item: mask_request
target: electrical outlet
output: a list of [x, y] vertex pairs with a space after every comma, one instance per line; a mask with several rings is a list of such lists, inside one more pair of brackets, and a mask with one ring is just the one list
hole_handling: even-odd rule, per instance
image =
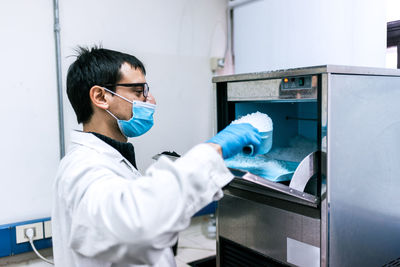
[[211, 57], [210, 60], [210, 67], [212, 71], [215, 71], [224, 67], [224, 58]]
[[25, 235], [25, 233], [26, 229], [33, 228], [35, 234], [33, 240], [36, 240], [43, 239], [43, 224], [42, 222], [38, 222], [38, 223], [29, 224], [16, 226], [16, 242], [17, 244], [27, 242], [29, 242], [29, 240]]
[[48, 238], [52, 237], [52, 231], [51, 220], [47, 220], [49, 221], [44, 221], [44, 238]]

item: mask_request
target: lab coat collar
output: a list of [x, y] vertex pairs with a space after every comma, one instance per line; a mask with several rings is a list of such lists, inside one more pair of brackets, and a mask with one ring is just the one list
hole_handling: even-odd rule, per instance
[[120, 154], [120, 152], [91, 133], [81, 131], [77, 130], [73, 130], [72, 132], [71, 130], [71, 140], [72, 146], [76, 144], [85, 146], [90, 148], [98, 152], [106, 155], [119, 161], [119, 162], [123, 161], [125, 163], [133, 170], [137, 171], [135, 167], [124, 157]]

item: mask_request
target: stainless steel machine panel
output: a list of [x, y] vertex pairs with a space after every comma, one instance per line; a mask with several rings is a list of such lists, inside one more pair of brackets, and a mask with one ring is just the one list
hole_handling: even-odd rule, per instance
[[[299, 99], [317, 99], [317, 76], [309, 76], [292, 77], [286, 78], [262, 80], [238, 82], [232, 82], [227, 84], [227, 93], [228, 101], [239, 101], [262, 100], [276, 100]], [[298, 88], [298, 84], [299, 78], [307, 81], [303, 85], [304, 88]], [[288, 86], [283, 86], [282, 81], [286, 79]]]
[[[284, 203], [278, 201], [278, 207], [272, 205], [268, 205], [268, 200], [264, 201], [262, 197], [254, 199], [254, 195], [241, 198], [229, 193], [229, 191], [225, 191], [225, 196], [219, 204], [218, 213], [218, 224], [223, 227], [219, 227], [218, 235], [259, 252], [279, 261], [284, 264], [295, 264], [301, 261], [308, 263], [307, 266], [319, 266], [320, 256], [319, 250], [320, 244], [320, 228], [319, 211], [312, 212], [312, 208], [306, 208], [306, 210], [310, 210], [308, 216], [297, 212], [290, 211], [290, 206], [288, 209], [278, 208], [280, 203]], [[300, 258], [295, 256], [299, 251], [303, 252]]]
[[338, 75], [330, 74], [328, 93], [327, 153], [329, 224], [329, 266], [380, 266], [400, 257], [400, 106], [400, 77], [353, 75]]
[[279, 96], [279, 90], [281, 79], [273, 79], [269, 80], [256, 81], [238, 82], [233, 82], [228, 84], [228, 88], [227, 92], [228, 96], [228, 101], [256, 100], [275, 99]]

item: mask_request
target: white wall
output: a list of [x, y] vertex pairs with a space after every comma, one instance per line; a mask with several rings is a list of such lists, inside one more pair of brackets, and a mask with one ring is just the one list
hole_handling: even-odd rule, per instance
[[[73, 61], [74, 48], [78, 45], [88, 45], [101, 44], [105, 47], [133, 54], [143, 61], [147, 69], [147, 79], [158, 103], [153, 129], [145, 136], [131, 140], [135, 145], [139, 169], [143, 170], [153, 162], [152, 156], [165, 150], [174, 150], [182, 154], [195, 144], [205, 141], [212, 135], [213, 116], [211, 73], [209, 66], [210, 56], [222, 56], [225, 46], [224, 39], [215, 33], [225, 33], [226, 0], [216, 0], [196, 1], [192, 0], [150, 1], [129, 0], [105, 1], [86, 1], [70, 0], [60, 2], [61, 44], [62, 48], [63, 84], [65, 93], [65, 79], [68, 67]], [[1, 155], [0, 224], [9, 223], [50, 216], [51, 204], [51, 185], [57, 169], [59, 158], [58, 119], [52, 1], [39, 0], [34, 2], [26, 0], [4, 2], [0, 3], [0, 20], [2, 40], [0, 47], [1, 58], [0, 71], [2, 75], [1, 88], [3, 103], [0, 107], [3, 128], [0, 133]], [[64, 94], [65, 126], [68, 144], [70, 129], [82, 128], [76, 124], [75, 116], [66, 96]]]
[[1, 1], [0, 6], [0, 33], [1, 37], [0, 48], [0, 78], [1, 101], [0, 110], [1, 123], [0, 140], [0, 177], [0, 225], [25, 220], [41, 218], [50, 216], [51, 190], [51, 184], [56, 172], [59, 158], [57, 98], [52, 6], [51, 1], [41, 0], [34, 1], [24, 0], [16, 1]]
[[[60, 15], [63, 79], [64, 92], [67, 69], [73, 61], [74, 48], [78, 45], [88, 45], [101, 44], [106, 48], [118, 50], [135, 55], [144, 62], [148, 74], [147, 78], [150, 88], [158, 103], [153, 129], [143, 137], [131, 140], [135, 146], [139, 169], [144, 170], [153, 162], [152, 156], [165, 150], [174, 150], [182, 154], [194, 145], [210, 138], [213, 132], [212, 74], [209, 65], [210, 56], [222, 57], [225, 48], [226, 10], [227, 0], [171, 0], [167, 1], [153, 0], [144, 1], [134, 0], [97, 1], [60, 0]], [[3, 103], [0, 107], [2, 127], [0, 134], [1, 153], [0, 212], [0, 224], [39, 218], [50, 216], [52, 195], [51, 191], [59, 160], [58, 126], [55, 53], [53, 31], [53, 12], [52, 1], [39, 0], [35, 1], [16, 0], [0, 2], [0, 27], [2, 39], [0, 45], [1, 61], [0, 68]], [[68, 144], [70, 129], [80, 129], [66, 95], [64, 95], [65, 129]], [[25, 261], [24, 266], [32, 264]]]
[[[207, 140], [213, 133], [212, 93], [211, 74], [209, 66], [210, 56], [223, 56], [225, 41], [218, 33], [225, 35], [226, 21], [226, 0], [206, 0], [202, 1], [186, 0], [160, 1], [156, 0], [143, 1], [135, 0], [100, 1], [92, 0], [86, 1], [71, 0], [61, 1], [60, 12], [62, 33], [63, 77], [74, 58], [66, 56], [73, 54], [73, 48], [79, 45], [90, 45], [102, 43], [104, 47], [133, 54], [144, 62], [147, 72], [147, 79], [151, 91], [156, 98], [158, 106], [155, 115], [155, 126], [142, 137], [129, 139], [134, 144], [139, 169], [143, 171], [153, 162], [152, 156], [165, 150], [174, 150], [179, 153], [184, 153], [194, 145]], [[77, 128], [74, 112], [65, 96], [66, 116], [66, 134], [69, 139], [69, 129]]]
[[333, 1], [323, 0], [307, 0], [303, 1], [291, 0], [263, 0], [237, 7], [234, 11], [234, 37], [235, 71], [237, 73], [272, 70], [317, 65], [332, 64], [385, 67], [386, 37], [385, 1], [375, 0], [337, 0]]
[[386, 21], [388, 22], [393, 21], [400, 20], [400, 1], [398, 0], [386, 0]]

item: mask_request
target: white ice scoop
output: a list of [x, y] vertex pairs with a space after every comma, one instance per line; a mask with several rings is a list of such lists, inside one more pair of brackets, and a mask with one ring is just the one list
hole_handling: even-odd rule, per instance
[[[253, 127], [257, 128], [260, 133], [262, 139], [259, 151], [256, 153], [261, 154], [265, 154], [269, 152], [272, 146], [273, 130], [273, 124], [271, 118], [267, 114], [263, 113], [257, 111], [257, 112], [249, 114], [238, 119], [232, 122], [232, 124], [247, 123], [251, 124]], [[243, 153], [249, 155], [254, 155], [254, 146], [250, 145], [243, 148]]]

